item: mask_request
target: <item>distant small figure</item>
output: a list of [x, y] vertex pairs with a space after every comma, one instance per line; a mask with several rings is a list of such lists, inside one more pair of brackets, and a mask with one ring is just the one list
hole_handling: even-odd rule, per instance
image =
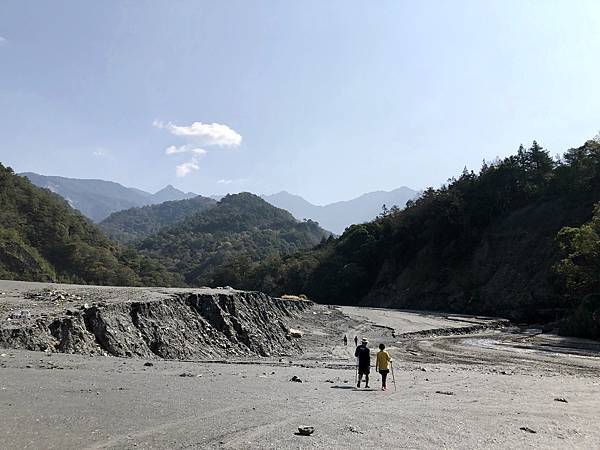
[[389, 373], [390, 364], [392, 360], [388, 352], [384, 350], [385, 346], [382, 342], [379, 346], [380, 351], [377, 354], [376, 361], [376, 365], [375, 369], [381, 374], [382, 380], [382, 385], [381, 389], [385, 391], [387, 389], [386, 382], [387, 376]]
[[359, 388], [362, 380], [363, 375], [365, 375], [365, 388], [369, 388], [370, 359], [370, 351], [367, 346], [368, 340], [363, 337], [361, 345], [356, 348], [355, 353], [355, 357], [357, 357], [357, 371], [358, 373], [357, 388]]
[[356, 335], [354, 338], [355, 346], [358, 346], [358, 338]]
[[346, 335], [344, 335], [343, 342], [344, 340], [344, 345], [347, 346], [348, 339]]

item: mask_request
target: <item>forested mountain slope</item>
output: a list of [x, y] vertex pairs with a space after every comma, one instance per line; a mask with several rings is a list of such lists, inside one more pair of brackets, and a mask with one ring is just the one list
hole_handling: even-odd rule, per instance
[[591, 220], [595, 203], [600, 200], [600, 143], [589, 140], [584, 146], [567, 151], [560, 160], [554, 160], [535, 141], [530, 149], [520, 148], [516, 155], [483, 166], [478, 174], [466, 171], [441, 189], [428, 189], [402, 211], [392, 211], [367, 224], [351, 226], [339, 239], [332, 239], [314, 249], [291, 256], [271, 259], [255, 269], [246, 281], [247, 286], [273, 293], [304, 293], [321, 302], [439, 310], [497, 315], [530, 322], [549, 322], [579, 314], [577, 321], [567, 320], [561, 324], [564, 332], [586, 336], [600, 337], [600, 222]]
[[47, 190], [36, 187], [25, 178], [15, 175], [12, 170], [0, 165], [0, 278], [36, 281], [54, 281], [91, 284], [136, 285], [146, 284], [163, 285], [177, 284], [177, 280], [165, 271], [160, 265], [130, 249], [125, 249], [109, 239], [93, 224], [72, 208], [59, 196]]
[[216, 201], [210, 198], [197, 196], [191, 199], [165, 202], [160, 204], [128, 209], [114, 213], [100, 223], [100, 227], [106, 232], [109, 237], [123, 243], [129, 243], [144, 238], [176, 223], [192, 215], [206, 210], [216, 205]]
[[330, 234], [311, 221], [298, 222], [289, 212], [274, 207], [259, 197], [249, 193], [242, 193], [226, 196], [213, 207], [198, 213], [137, 243], [136, 248], [145, 254], [156, 258], [172, 271], [183, 275], [186, 282], [192, 285], [231, 285], [239, 288], [242, 278], [246, 277], [250, 269], [266, 258], [290, 254], [302, 249], [310, 248], [327, 238]]

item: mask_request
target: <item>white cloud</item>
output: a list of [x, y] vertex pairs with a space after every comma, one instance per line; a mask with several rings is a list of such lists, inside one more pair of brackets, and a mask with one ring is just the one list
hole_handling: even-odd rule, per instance
[[196, 159], [192, 159], [192, 160], [176, 166], [176, 176], [182, 178], [180, 177], [184, 177], [194, 170], [199, 170], [199, 167]]
[[185, 145], [178, 147], [173, 145], [168, 147], [165, 151], [165, 155], [171, 155], [185, 153], [191, 153], [198, 156], [204, 155], [208, 152], [201, 148], [195, 148], [189, 145]]
[[0, 46], [2, 46], [6, 45], [8, 41], [7, 40], [7, 39], [1, 36], [0, 37]]
[[98, 147], [91, 153], [95, 156], [101, 158], [109, 157], [111, 156], [109, 151], [104, 148], [100, 147]]
[[192, 155], [191, 160], [176, 166], [176, 173], [177, 177], [184, 177], [189, 174], [192, 170], [199, 170], [198, 159], [208, 153], [203, 147], [237, 147], [241, 144], [242, 136], [238, 133], [226, 125], [217, 123], [207, 124], [199, 122], [195, 122], [188, 126], [180, 126], [172, 124], [171, 122], [165, 123], [159, 120], [153, 120], [153, 126], [160, 129], [166, 129], [173, 135], [184, 139], [186, 143], [182, 145], [171, 145], [165, 149], [165, 154], [170, 156], [182, 154], [188, 154]]
[[226, 125], [217, 123], [207, 124], [200, 122], [195, 122], [188, 126], [181, 126], [175, 125], [170, 122], [166, 124], [159, 120], [155, 120], [152, 125], [161, 129], [166, 129], [173, 135], [186, 138], [189, 141], [201, 146], [237, 147], [241, 144], [242, 136], [234, 130]]
[[233, 180], [227, 179], [221, 179], [216, 182], [219, 184], [229, 184], [233, 182]]

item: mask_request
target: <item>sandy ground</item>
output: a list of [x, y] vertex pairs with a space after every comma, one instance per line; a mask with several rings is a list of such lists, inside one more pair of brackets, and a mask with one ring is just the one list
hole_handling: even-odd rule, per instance
[[[482, 320], [377, 309], [316, 307], [295, 325], [306, 332], [301, 341], [306, 353], [300, 358], [262, 358], [234, 361], [154, 361], [147, 367], [144, 360], [0, 350], [0, 448], [416, 448], [600, 448], [600, 344], [539, 334], [536, 330], [495, 330], [467, 336], [397, 339], [391, 334], [455, 326]], [[388, 391], [381, 391], [378, 377], [372, 372], [371, 389], [355, 389], [354, 345], [343, 346], [342, 335], [368, 337], [373, 346], [386, 342], [394, 359], [396, 390], [390, 379]], [[315, 433], [308, 437], [295, 435], [298, 425], [314, 425]], [[303, 383], [289, 381], [296, 375]]]
[[404, 311], [400, 314], [395, 310], [391, 310], [383, 308], [366, 308], [347, 306], [338, 307], [345, 315], [363, 322], [367, 320], [380, 326], [392, 328], [398, 333], [409, 333], [431, 329], [452, 328], [458, 328], [475, 324], [484, 323], [491, 318], [480, 318], [455, 315], [437, 315], [424, 312]]

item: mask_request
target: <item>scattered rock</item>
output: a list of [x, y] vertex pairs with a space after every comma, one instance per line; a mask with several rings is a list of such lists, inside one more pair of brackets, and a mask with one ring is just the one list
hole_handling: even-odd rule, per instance
[[306, 436], [309, 436], [314, 433], [315, 430], [314, 427], [310, 426], [299, 426], [298, 429], [298, 434]]
[[448, 395], [450, 396], [455, 395], [452, 391], [436, 391], [437, 394]]
[[195, 375], [189, 372], [185, 372], [178, 375], [181, 377], [195, 377]]
[[520, 430], [533, 434], [534, 434], [538, 433], [536, 431], [531, 429], [528, 427], [520, 427]]
[[10, 313], [9, 319], [12, 320], [23, 320], [31, 318], [31, 314], [29, 310], [20, 310], [18, 311], [14, 311]]
[[332, 380], [328, 379], [324, 381], [327, 383], [334, 383], [334, 381]]
[[423, 372], [426, 372], [427, 370], [427, 369], [423, 367], [422, 366], [419, 370]]
[[364, 434], [364, 432], [360, 430], [353, 426], [348, 426], [347, 425], [346, 430], [353, 433], [361, 434]]
[[291, 382], [295, 382], [302, 383], [302, 380], [298, 377], [295, 375], [290, 379]]
[[303, 336], [303, 332], [297, 329], [294, 329], [290, 328], [288, 332], [289, 335], [294, 338], [300, 338]]
[[148, 367], [153, 367], [154, 364], [150, 362], [147, 362], [143, 364], [145, 365], [143, 366]]
[[559, 397], [555, 398], [554, 397], [554, 401], [559, 402], [568, 403], [568, 402], [565, 398]]

